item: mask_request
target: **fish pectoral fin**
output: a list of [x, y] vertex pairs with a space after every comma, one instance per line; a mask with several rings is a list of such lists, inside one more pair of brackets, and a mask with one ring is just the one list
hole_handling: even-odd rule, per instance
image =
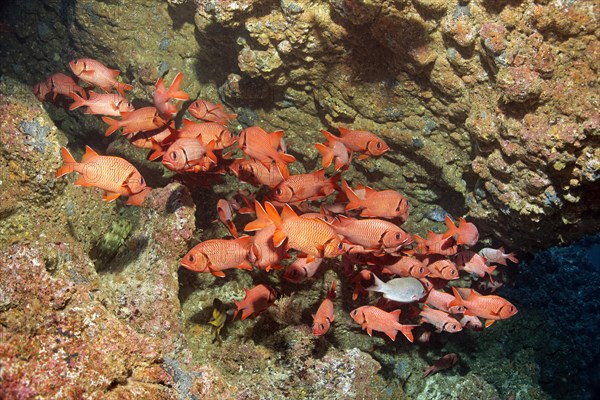
[[495, 321], [496, 320], [486, 320], [485, 325], [486, 328], [490, 327]]
[[208, 267], [211, 274], [217, 277], [225, 277], [225, 275], [223, 271], [213, 269], [210, 267]]
[[114, 201], [115, 200], [119, 197], [120, 197], [120, 193], [112, 192], [105, 192], [102, 199], [105, 201], [110, 202]]
[[369, 336], [372, 336], [372, 328], [368, 327], [366, 327], [367, 332]]
[[356, 158], [358, 158], [358, 160], [363, 160], [369, 157], [368, 156], [367, 154], [362, 154]]

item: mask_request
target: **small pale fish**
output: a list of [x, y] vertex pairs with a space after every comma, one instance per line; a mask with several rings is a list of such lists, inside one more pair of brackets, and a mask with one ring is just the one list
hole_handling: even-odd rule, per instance
[[422, 298], [426, 295], [425, 289], [419, 280], [412, 277], [396, 278], [386, 282], [381, 281], [376, 275], [373, 275], [374, 283], [373, 285], [365, 290], [382, 293], [384, 298], [401, 303], [409, 303], [420, 300]]
[[488, 264], [493, 263], [503, 265], [507, 265], [506, 260], [508, 260], [514, 263], [518, 263], [515, 252], [505, 253], [504, 247], [501, 247], [497, 249], [489, 248], [484, 248], [479, 251], [478, 254], [485, 258]]
[[213, 309], [211, 318], [207, 323], [212, 326], [214, 337], [212, 342], [218, 341], [219, 345], [222, 341], [221, 336], [221, 331], [225, 324], [227, 317], [224, 304], [219, 299], [215, 298], [213, 301]]

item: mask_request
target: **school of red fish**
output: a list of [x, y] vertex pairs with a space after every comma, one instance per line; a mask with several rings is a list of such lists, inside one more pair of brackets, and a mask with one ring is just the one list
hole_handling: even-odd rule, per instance
[[[493, 279], [495, 269], [518, 261], [513, 253], [507, 253], [502, 249], [483, 248], [476, 251], [479, 235], [476, 226], [461, 217], [457, 226], [449, 216], [445, 217], [447, 231], [439, 234], [429, 231], [425, 237], [409, 234], [400, 227], [409, 217], [409, 204], [402, 194], [394, 190], [378, 191], [358, 183], [353, 187], [341, 177], [356, 155], [357, 160], [381, 156], [390, 149], [383, 139], [368, 131], [338, 127], [339, 137], [323, 129], [326, 142], [315, 145], [322, 158], [322, 169], [311, 173], [291, 175], [287, 166], [297, 160], [287, 152], [282, 131], [269, 133], [257, 126], [246, 127], [236, 136], [226, 126], [237, 115], [227, 113], [223, 105], [197, 99], [186, 110], [196, 121], [184, 118], [182, 127], [177, 128], [173, 119], [189, 96], [181, 88], [184, 74], [178, 73], [169, 87], [159, 78], [153, 97], [154, 105], [135, 109], [124, 95], [134, 87], [121, 82], [118, 72], [93, 59], [77, 59], [68, 63], [75, 77], [58, 72], [32, 88], [41, 101], [68, 101], [69, 111], [86, 106], [85, 113], [99, 115], [107, 125], [106, 137], [120, 130], [134, 146], [150, 150], [148, 160], [161, 159], [165, 167], [179, 174], [224, 174], [230, 171], [240, 180], [256, 187], [268, 186], [267, 195], [257, 198], [256, 192], [240, 191], [216, 204], [218, 216], [233, 237], [207, 240], [196, 245], [182, 258], [181, 265], [189, 270], [221, 277], [231, 268], [273, 270], [288, 282], [301, 283], [309, 280], [317, 273], [324, 259], [336, 260], [325, 265], [338, 267], [341, 284], [353, 286], [352, 300], [356, 301], [374, 291], [381, 294], [378, 300], [351, 310], [350, 317], [371, 335], [373, 331], [382, 332], [394, 341], [399, 331], [410, 341], [427, 342], [433, 332], [458, 332], [465, 328], [478, 330], [517, 314], [517, 308], [504, 298], [490, 293], [503, 284]], [[124, 158], [100, 155], [88, 147], [80, 163], [63, 147], [64, 164], [56, 173], [57, 178], [74, 171], [79, 174], [75, 185], [96, 187], [104, 191], [103, 199], [109, 202], [126, 195], [128, 204], [140, 205], [151, 190], [138, 170]], [[234, 320], [239, 313], [242, 320], [262, 313], [279, 297], [275, 290], [265, 283], [246, 290], [245, 298], [235, 302]], [[317, 337], [328, 333], [335, 319], [336, 282], [334, 281], [313, 315], [312, 334]], [[241, 236], [235, 222], [237, 214], [255, 214], [256, 218], [242, 228], [254, 234]], [[452, 283], [469, 273], [485, 294]], [[232, 157], [238, 148], [243, 155], [240, 159]], [[282, 266], [289, 257], [296, 257], [287, 267]], [[336, 195], [330, 202], [323, 201], [331, 195]]]

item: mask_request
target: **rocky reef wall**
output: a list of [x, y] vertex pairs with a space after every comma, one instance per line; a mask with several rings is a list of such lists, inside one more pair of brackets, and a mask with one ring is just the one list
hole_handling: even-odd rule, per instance
[[[125, 72], [125, 77], [137, 85], [137, 98], [148, 98], [158, 77], [182, 70], [186, 75], [186, 89], [194, 96], [223, 101], [238, 112], [241, 125], [260, 124], [266, 128], [284, 129], [291, 150], [308, 170], [315, 166], [318, 154], [311, 144], [323, 139], [319, 131], [341, 125], [372, 130], [385, 138], [393, 148], [383, 159], [366, 162], [352, 172], [356, 178], [367, 178], [377, 188], [390, 187], [405, 193], [414, 207], [410, 223], [419, 231], [440, 225], [430, 218], [439, 206], [455, 216], [467, 215], [476, 222], [487, 238], [518, 245], [525, 250], [564, 242], [597, 229], [600, 164], [598, 91], [598, 5], [589, 1], [568, 2], [526, 1], [367, 1], [333, 0], [325, 2], [228, 0], [224, 1], [51, 1], [27, 1], [17, 8], [7, 6], [7, 39], [17, 41], [7, 47], [3, 72], [31, 84], [53, 71], [64, 69], [65, 61], [76, 56], [94, 56]], [[30, 58], [19, 56], [25, 42]], [[72, 123], [74, 132], [81, 126]]]
[[[224, 103], [239, 114], [237, 130], [252, 124], [286, 131], [287, 146], [300, 162], [292, 166], [293, 173], [313, 170], [319, 163], [313, 143], [324, 141], [318, 130], [345, 126], [376, 131], [393, 149], [382, 158], [365, 160], [344, 175], [376, 187], [397, 189], [407, 196], [413, 208], [406, 226], [410, 233], [442, 228], [444, 212], [476, 222], [485, 240], [525, 251], [567, 241], [598, 229], [600, 179], [598, 6], [595, 2], [523, 1], [360, 0], [300, 1], [29, 0], [3, 3], [0, 24], [0, 166], [0, 325], [3, 389], [13, 397], [168, 398], [251, 398], [266, 387], [277, 398], [430, 398], [457, 393], [494, 399], [516, 392], [519, 399], [549, 398], [537, 385], [541, 373], [533, 367], [537, 356], [513, 335], [544, 327], [543, 311], [529, 320], [508, 321], [503, 327], [480, 336], [465, 333], [463, 342], [454, 343], [444, 336], [427, 350], [387, 343], [349, 328], [349, 316], [340, 316], [332, 342], [313, 342], [305, 322], [326, 284], [303, 288], [295, 300], [286, 298], [280, 306], [290, 315], [269, 314], [253, 325], [231, 326], [221, 349], [214, 344], [207, 322], [215, 296], [230, 302], [253, 280], [238, 273], [225, 283], [177, 269], [181, 257], [193, 242], [215, 236], [213, 192], [169, 183], [171, 176], [126, 142], [102, 137], [103, 124], [94, 118], [56, 106], [43, 106], [31, 95], [30, 86], [54, 72], [68, 70], [66, 63], [76, 57], [95, 57], [122, 71], [125, 80], [135, 84], [134, 104], [140, 106], [151, 97], [157, 77], [183, 71], [189, 95]], [[59, 146], [68, 143], [81, 152], [86, 143], [106, 154], [126, 155], [157, 189], [143, 209], [103, 203], [92, 189], [83, 189], [53, 178], [60, 163]], [[472, 352], [461, 363], [459, 374], [418, 381], [419, 373], [443, 351]], [[553, 382], [565, 369], [542, 373], [543, 383], [563, 396], [585, 396]], [[573, 363], [571, 372], [585, 376], [586, 363]], [[212, 188], [217, 195], [231, 192], [227, 183]], [[53, 370], [60, 380], [33, 379]], [[319, 282], [331, 282], [331, 273], [318, 275]], [[484, 371], [503, 371], [498, 377]], [[543, 352], [546, 362], [554, 353]], [[491, 356], [494, 364], [481, 362]]]

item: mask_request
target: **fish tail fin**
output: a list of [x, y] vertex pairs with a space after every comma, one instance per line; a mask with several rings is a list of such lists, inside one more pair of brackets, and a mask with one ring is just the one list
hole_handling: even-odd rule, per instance
[[118, 82], [115, 84], [115, 88], [121, 96], [125, 97], [125, 91], [129, 91], [133, 90], [133, 86], [122, 82]]
[[[505, 255], [506, 259], [507, 259], [515, 264], [519, 262], [518, 258], [516, 256], [516, 252], [512, 252]], [[502, 252], [504, 255], [504, 252], [502, 248]]]
[[149, 161], [153, 161], [165, 154], [163, 153], [166, 151], [164, 151], [160, 144], [153, 140], [151, 140], [152, 146], [152, 152], [149, 154], [148, 159]]
[[445, 222], [447, 227], [447, 231], [443, 234], [442, 239], [446, 239], [452, 236], [457, 233], [457, 227], [452, 220], [447, 214], [445, 217]]
[[226, 119], [231, 120], [237, 118], [237, 114], [233, 113], [228, 113], [230, 114], [225, 114]]
[[287, 165], [287, 164], [292, 163], [296, 161], [295, 157], [289, 154], [285, 153], [278, 153], [276, 161], [275, 159], [276, 164], [280, 171], [283, 177], [286, 179], [289, 177], [289, 171]]
[[237, 316], [238, 312], [243, 310], [241, 307], [240, 309], [241, 301], [235, 300], [233, 300], [236, 308], [233, 315], [232, 320], [235, 320], [236, 316]]
[[332, 145], [336, 141], [338, 140], [338, 137], [337, 137], [331, 133], [325, 130], [321, 130], [320, 132], [324, 135], [328, 142], [328, 145]]
[[412, 332], [413, 329], [419, 325], [403, 325], [399, 323], [398, 323], [397, 327], [400, 332], [404, 335], [409, 342], [413, 343], [414, 341], [414, 336]]
[[74, 171], [74, 167], [77, 163], [66, 147], [62, 146], [61, 149], [62, 156], [64, 160], [64, 165], [58, 169], [56, 173], [56, 177], [60, 177], [66, 174]]
[[322, 156], [323, 157], [322, 164], [323, 168], [327, 168], [332, 163], [334, 155], [333, 153], [333, 149], [332, 149], [321, 143], [316, 143], [315, 146], [316, 148]]
[[74, 102], [69, 106], [69, 110], [71, 111], [85, 105], [85, 99], [76, 94], [76, 93], [72, 91], [68, 93], [68, 96], [72, 98]]
[[336, 297], [336, 282], [332, 280], [332, 284], [330, 288], [327, 293], [327, 298], [331, 300], [335, 299]]
[[361, 207], [362, 205], [363, 200], [353, 191], [345, 180], [342, 180], [342, 190], [347, 197], [348, 197], [349, 203], [345, 206], [345, 210], [353, 210]]
[[262, 229], [273, 224], [274, 223], [267, 212], [259, 202], [255, 200], [255, 210], [257, 219], [247, 224], [244, 228], [245, 231], [253, 231]]
[[180, 89], [181, 85], [183, 81], [183, 73], [179, 72], [175, 77], [168, 91], [167, 90], [167, 95], [169, 98], [181, 100], [188, 100], [189, 96], [187, 93]]
[[368, 291], [371, 291], [380, 292], [382, 289], [383, 282], [374, 274], [372, 274], [373, 280], [373, 285], [365, 289]]
[[105, 133], [105, 136], [109, 136], [113, 133], [120, 128], [120, 121], [115, 119], [104, 116], [102, 118], [103, 122], [104, 122], [109, 125], [109, 126]]
[[435, 367], [435, 366], [431, 365], [433, 366], [428, 367], [425, 371], [421, 376], [420, 379], [423, 379], [428, 376], [434, 371]]

